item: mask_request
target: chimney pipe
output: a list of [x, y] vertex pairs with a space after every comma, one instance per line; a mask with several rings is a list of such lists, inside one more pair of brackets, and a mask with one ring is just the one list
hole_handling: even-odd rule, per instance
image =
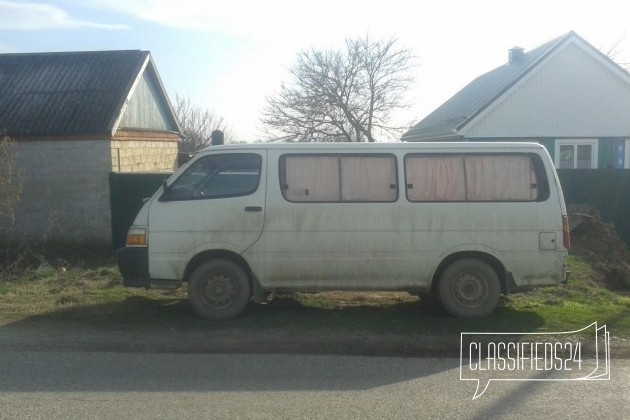
[[516, 46], [509, 50], [508, 60], [508, 64], [513, 64], [519, 62], [523, 58], [524, 54], [524, 49], [520, 47]]
[[220, 130], [214, 130], [211, 134], [211, 144], [212, 146], [223, 145], [224, 143], [224, 133]]

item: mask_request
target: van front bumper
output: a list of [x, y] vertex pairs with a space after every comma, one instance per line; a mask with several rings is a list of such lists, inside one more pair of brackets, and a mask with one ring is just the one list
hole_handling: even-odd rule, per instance
[[116, 251], [118, 266], [123, 278], [123, 285], [127, 287], [134, 287], [147, 288], [151, 286], [151, 280], [149, 275], [148, 252], [148, 247], [124, 247]]

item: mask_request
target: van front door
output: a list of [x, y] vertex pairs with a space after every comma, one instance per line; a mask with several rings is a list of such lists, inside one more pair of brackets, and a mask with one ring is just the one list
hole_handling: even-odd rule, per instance
[[149, 212], [149, 257], [150, 277], [156, 279], [182, 279], [185, 268], [190, 259], [202, 251], [224, 250], [241, 254], [260, 238], [264, 220], [265, 198], [265, 176], [266, 152], [242, 152], [226, 151], [199, 156], [177, 179], [170, 184], [160, 198], [152, 203]]

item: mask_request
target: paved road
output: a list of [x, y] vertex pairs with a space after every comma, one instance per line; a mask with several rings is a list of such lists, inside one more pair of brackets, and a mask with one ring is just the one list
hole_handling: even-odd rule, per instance
[[628, 418], [630, 411], [630, 360], [613, 360], [611, 381], [547, 382], [492, 382], [485, 395], [473, 401], [474, 382], [459, 381], [459, 359], [371, 357], [352, 356], [170, 354], [109, 352], [3, 351], [0, 355], [0, 418], [135, 418], [253, 418], [258, 419], [275, 418], [472, 418], [481, 419], [490, 417], [513, 418]]

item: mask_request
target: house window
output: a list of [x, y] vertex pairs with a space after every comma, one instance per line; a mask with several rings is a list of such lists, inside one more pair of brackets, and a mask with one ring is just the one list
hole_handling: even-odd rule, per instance
[[565, 140], [556, 140], [555, 145], [555, 164], [557, 169], [596, 169], [598, 158], [598, 139], [567, 139]]
[[626, 169], [630, 169], [630, 139], [626, 139], [628, 140], [625, 140], [625, 153], [624, 168]]

